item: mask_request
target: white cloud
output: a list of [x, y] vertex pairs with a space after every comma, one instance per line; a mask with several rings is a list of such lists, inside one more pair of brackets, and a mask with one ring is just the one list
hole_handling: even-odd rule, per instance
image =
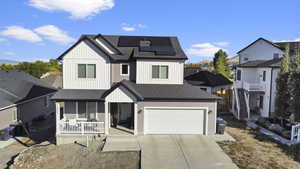
[[3, 52], [4, 55], [12, 56], [16, 54], [14, 52], [6, 51], [8, 52]]
[[297, 38], [293, 40], [275, 40], [272, 42], [299, 42], [300, 40], [300, 38]]
[[[210, 57], [214, 56], [214, 55], [218, 50], [222, 49], [221, 46], [217, 46], [211, 43], [201, 43], [197, 44], [193, 44], [191, 48], [187, 49], [186, 52], [187, 54], [192, 55], [203, 57]], [[223, 49], [223, 50], [227, 51], [224, 49]]]
[[135, 31], [139, 29], [143, 29], [146, 28], [146, 25], [142, 24], [136, 24], [132, 25], [125, 23], [123, 23], [121, 28], [123, 29], [121, 30], [128, 31]]
[[47, 11], [64, 11], [70, 13], [72, 18], [81, 19], [98, 14], [101, 11], [110, 9], [114, 7], [114, 0], [29, 0], [29, 5], [36, 8]]
[[42, 39], [35, 33], [32, 30], [24, 28], [20, 26], [9, 26], [6, 28], [7, 29], [0, 32], [0, 35], [9, 37], [14, 38], [20, 40], [28, 41], [33, 43], [42, 41]]
[[129, 26], [122, 26], [122, 30], [127, 31], [135, 31], [137, 29], [135, 27]]
[[230, 45], [230, 43], [228, 42], [215, 42], [214, 44], [218, 46], [225, 47]]
[[44, 38], [54, 42], [56, 42], [60, 44], [68, 44], [75, 41], [75, 39], [74, 39], [67, 34], [67, 32], [65, 32], [53, 25], [44, 25], [46, 26], [39, 27], [33, 30], [37, 33], [43, 36]]
[[0, 42], [3, 42], [7, 40], [3, 38], [0, 38]]

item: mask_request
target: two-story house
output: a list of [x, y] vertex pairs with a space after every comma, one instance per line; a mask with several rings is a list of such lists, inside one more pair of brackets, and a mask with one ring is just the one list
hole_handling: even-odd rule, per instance
[[63, 88], [51, 98], [56, 101], [57, 120], [57, 130], [56, 132], [58, 144], [65, 142], [66, 138], [73, 140], [86, 135], [111, 135], [123, 133], [135, 135], [142, 134], [214, 134], [216, 129], [217, 101], [219, 98], [197, 88], [185, 83], [183, 75], [184, 69], [184, 63], [187, 58], [180, 46], [178, 39], [174, 37], [128, 36], [94, 35], [82, 35], [78, 41], [58, 58], [63, 64]]
[[238, 52], [239, 59], [239, 63], [236, 67], [235, 72], [235, 76], [233, 104], [233, 112], [235, 116], [239, 119], [244, 119], [249, 118], [254, 115], [266, 117], [274, 117], [275, 108], [276, 92], [276, 80], [280, 71], [281, 62], [281, 58], [285, 56], [285, 49], [287, 49], [289, 53], [289, 57], [294, 58], [295, 50], [299, 43], [300, 42], [272, 42], [267, 40], [263, 38], [260, 38], [255, 41]]

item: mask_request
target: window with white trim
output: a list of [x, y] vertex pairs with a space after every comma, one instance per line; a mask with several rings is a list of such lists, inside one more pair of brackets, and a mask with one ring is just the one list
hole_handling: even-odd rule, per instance
[[168, 79], [168, 71], [169, 73], [168, 67], [167, 65], [152, 65], [152, 79]]
[[127, 64], [121, 64], [121, 72], [120, 70], [121, 74], [122, 75], [128, 76], [129, 74], [129, 65]]
[[78, 64], [78, 78], [96, 78], [96, 64]]
[[96, 119], [97, 104], [98, 103], [94, 102], [78, 101], [77, 104], [77, 110], [78, 118], [80, 119], [84, 119], [91, 120]]
[[17, 121], [17, 109], [14, 109], [13, 112], [13, 121]]

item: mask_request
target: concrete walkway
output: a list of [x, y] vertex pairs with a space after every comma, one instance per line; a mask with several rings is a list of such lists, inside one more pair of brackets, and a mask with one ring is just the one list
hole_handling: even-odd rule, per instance
[[142, 169], [154, 169], [152, 168], [161, 169], [223, 169], [239, 169], [226, 154], [222, 150], [215, 142], [214, 140], [210, 138], [205, 136], [195, 135], [147, 135], [138, 137], [139, 142], [142, 150], [142, 160], [141, 158]]
[[141, 151], [141, 165], [142, 169], [239, 169], [226, 154], [222, 150], [215, 141], [215, 138], [206, 136], [196, 135], [146, 135], [137, 137], [131, 136], [115, 136], [107, 137], [107, 139], [103, 149], [104, 152], [115, 151]]

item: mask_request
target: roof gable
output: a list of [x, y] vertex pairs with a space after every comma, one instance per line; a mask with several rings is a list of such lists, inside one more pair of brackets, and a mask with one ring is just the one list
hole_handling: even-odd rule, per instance
[[261, 40], [267, 42], [265, 43], [269, 44], [274, 47], [278, 49], [283, 50], [280, 46], [277, 45], [272, 42], [261, 37], [259, 38], [244, 48], [237, 52], [238, 54], [244, 51], [249, 48], [249, 47], [253, 45], [259, 41]]

